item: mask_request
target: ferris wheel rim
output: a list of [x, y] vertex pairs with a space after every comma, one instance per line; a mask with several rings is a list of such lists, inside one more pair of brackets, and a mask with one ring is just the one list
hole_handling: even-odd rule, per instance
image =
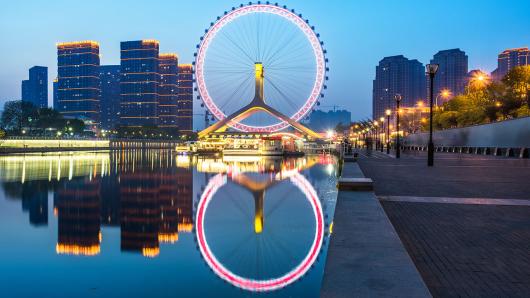
[[204, 219], [209, 203], [216, 192], [227, 183], [227, 175], [222, 173], [218, 174], [211, 179], [200, 198], [197, 209], [196, 224], [196, 233], [199, 249], [209, 267], [220, 277], [235, 286], [246, 290], [262, 292], [275, 290], [286, 286], [301, 278], [308, 271], [318, 258], [325, 236], [325, 222], [322, 205], [315, 190], [309, 181], [302, 175], [296, 172], [289, 178], [292, 183], [303, 192], [311, 206], [315, 220], [315, 237], [304, 259], [290, 271], [279, 277], [263, 280], [257, 280], [240, 276], [234, 273], [224, 266], [215, 256], [211, 250], [207, 242], [204, 229]]
[[[276, 4], [267, 4], [255, 4], [241, 5], [238, 7], [233, 7], [231, 11], [225, 13], [222, 17], [218, 17], [205, 32], [200, 42], [197, 46], [197, 52], [195, 55], [195, 66], [194, 71], [196, 84], [200, 97], [209, 111], [217, 120], [221, 121], [227, 117], [225, 113], [221, 111], [210, 94], [206, 85], [204, 74], [204, 65], [208, 48], [218, 32], [228, 24], [240, 17], [253, 13], [268, 13], [277, 15], [289, 21], [297, 27], [305, 36], [310, 43], [315, 60], [315, 77], [311, 91], [307, 99], [304, 100], [304, 104], [293, 114], [288, 117], [297, 122], [303, 119], [313, 108], [317, 103], [325, 84], [327, 69], [326, 65], [327, 61], [319, 36], [309, 24], [309, 21], [304, 19], [285, 6], [280, 6]], [[228, 126], [241, 131], [248, 132], [274, 132], [282, 130], [290, 125], [286, 121], [280, 120], [279, 122], [269, 125], [261, 126], [244, 124], [236, 121], [229, 121]]]

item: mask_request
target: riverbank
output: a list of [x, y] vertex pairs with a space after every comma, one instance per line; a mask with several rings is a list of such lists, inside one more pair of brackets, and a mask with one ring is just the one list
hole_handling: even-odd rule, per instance
[[22, 138], [12, 138], [10, 139], [4, 139], [0, 140], [0, 154], [27, 153], [61, 152], [64, 151], [95, 151], [99, 150], [124, 149], [176, 149], [178, 142], [171, 140], [144, 140], [122, 139], [62, 139], [44, 138], [40, 139]]
[[[333, 224], [333, 230], [329, 246], [321, 292], [321, 297], [383, 297], [388, 296], [397, 297], [431, 297], [430, 293], [380, 204], [372, 190], [342, 190], [340, 186], [338, 195]], [[366, 178], [356, 162], [344, 162], [341, 179]]]

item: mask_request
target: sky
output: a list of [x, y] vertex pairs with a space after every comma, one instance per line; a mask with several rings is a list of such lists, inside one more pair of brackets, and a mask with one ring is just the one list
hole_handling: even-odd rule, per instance
[[[464, 50], [469, 57], [469, 69], [495, 70], [497, 54], [507, 48], [530, 46], [530, 1], [526, 0], [458, 0], [403, 0], [399, 1], [375, 0], [286, 0], [279, 3], [295, 10], [309, 20], [324, 41], [330, 67], [328, 87], [320, 109], [332, 109], [333, 105], [352, 111], [352, 120], [371, 117], [372, 81], [375, 75], [375, 67], [383, 57], [401, 54], [410, 59], [416, 59], [425, 64], [439, 50], [457, 48]], [[37, 0], [15, 1], [4, 1], [0, 10], [0, 58], [0, 107], [7, 100], [20, 99], [20, 84], [28, 75], [27, 70], [33, 65], [49, 66], [49, 103], [52, 99], [52, 82], [57, 72], [55, 43], [63, 41], [94, 40], [100, 42], [101, 64], [119, 64], [119, 41], [157, 38], [160, 42], [160, 52], [178, 52], [180, 64], [192, 62], [195, 47], [205, 30], [216, 17], [243, 2], [219, 0], [187, 0], [113, 1], [93, 0], [89, 1]], [[195, 117], [195, 127], [201, 129], [202, 117]], [[202, 113], [199, 102], [195, 101], [196, 113]]]

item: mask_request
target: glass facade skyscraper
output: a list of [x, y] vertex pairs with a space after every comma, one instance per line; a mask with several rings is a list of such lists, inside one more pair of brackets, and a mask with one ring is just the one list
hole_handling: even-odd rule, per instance
[[57, 101], [56, 109], [66, 117], [84, 120], [92, 129], [99, 125], [100, 117], [100, 90], [99, 69], [100, 65], [99, 48], [99, 44], [94, 41], [81, 41], [78, 42], [57, 43], [58, 64]]
[[498, 55], [498, 64], [497, 68], [492, 72], [492, 76], [494, 80], [501, 80], [513, 67], [519, 66], [530, 65], [530, 52], [529, 48], [525, 47], [523, 48], [519, 48], [509, 49], [505, 50]]
[[158, 90], [159, 102], [158, 107], [159, 127], [166, 128], [177, 128], [178, 125], [177, 120], [177, 116], [178, 82], [177, 78], [178, 66], [178, 58], [176, 54], [170, 54], [159, 54], [159, 86]]
[[99, 74], [101, 85], [101, 95], [100, 99], [101, 113], [101, 127], [104, 129], [114, 129], [119, 125], [120, 105], [120, 65], [101, 65]]
[[44, 108], [48, 106], [48, 68], [41, 66], [34, 66], [29, 69], [29, 79], [22, 81], [22, 89], [21, 87], [22, 99], [23, 101], [27, 101], [33, 103], [36, 107], [40, 108]]
[[[434, 55], [430, 62], [432, 64], [438, 64], [439, 67], [434, 79], [434, 96], [441, 94], [443, 90], [448, 90], [453, 96], [464, 93], [467, 80], [468, 70], [468, 57], [465, 52], [457, 48], [457, 49], [442, 50]], [[445, 98], [439, 97], [443, 100], [447, 100], [451, 98]]]
[[192, 120], [193, 114], [193, 69], [191, 64], [183, 64], [178, 66], [178, 89], [177, 114], [177, 120], [179, 131], [184, 132], [192, 132], [193, 126]]
[[426, 85], [425, 71], [422, 63], [415, 59], [411, 61], [402, 55], [383, 58], [376, 67], [376, 76], [373, 82], [373, 119], [378, 119], [385, 115], [385, 109], [395, 110], [396, 104], [394, 97], [397, 93], [402, 96], [402, 107], [413, 106], [420, 100], [426, 98]]
[[120, 94], [121, 92], [120, 123], [123, 126], [135, 127], [146, 126], [157, 126], [159, 121], [158, 112], [158, 87], [159, 73], [158, 68], [159, 42], [155, 40], [140, 40], [136, 41], [131, 41], [121, 42], [121, 65]]

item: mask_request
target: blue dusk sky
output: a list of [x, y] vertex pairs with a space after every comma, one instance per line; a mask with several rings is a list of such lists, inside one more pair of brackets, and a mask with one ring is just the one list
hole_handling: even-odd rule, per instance
[[[279, 3], [295, 9], [309, 19], [319, 32], [328, 52], [330, 70], [328, 88], [320, 108], [327, 109], [334, 105], [351, 110], [353, 120], [371, 116], [372, 81], [378, 61], [383, 57], [401, 54], [408, 58], [416, 59], [425, 64], [438, 50], [456, 48], [464, 50], [469, 55], [469, 69], [482, 69], [488, 71], [495, 69], [497, 54], [507, 48], [530, 46], [530, 1], [526, 0], [465, 0], [404, 0], [400, 1], [380, 0], [341, 1], [337, 0], [286, 0]], [[60, 1], [13, 0], [3, 1], [0, 11], [0, 34], [2, 38], [0, 45], [0, 106], [6, 101], [20, 98], [20, 81], [27, 78], [27, 68], [36, 65], [49, 66], [49, 101], [51, 105], [51, 83], [56, 74], [56, 41], [94, 40], [100, 42], [101, 64], [119, 64], [119, 41], [155, 38], [160, 41], [161, 52], [177, 52], [181, 63], [191, 63], [196, 45], [204, 31], [213, 20], [224, 11], [238, 5], [241, 1], [202, 0], [186, 1], [177, 0], [123, 1]], [[202, 128], [200, 117], [196, 117], [195, 128]]]

